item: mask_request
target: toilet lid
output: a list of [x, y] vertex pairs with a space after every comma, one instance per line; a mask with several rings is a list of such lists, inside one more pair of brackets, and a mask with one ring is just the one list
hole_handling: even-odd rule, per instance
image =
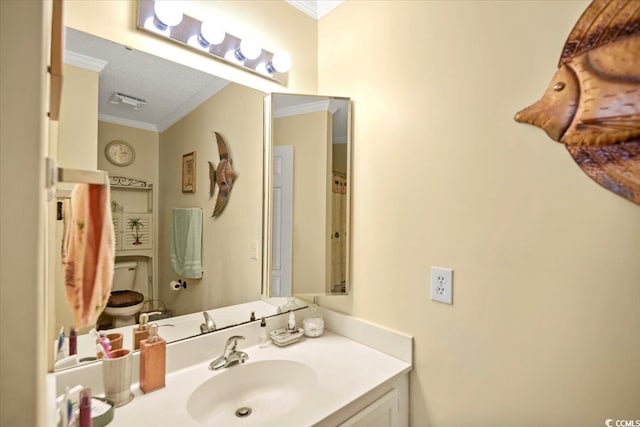
[[119, 307], [127, 307], [139, 304], [144, 301], [144, 295], [138, 292], [128, 290], [122, 291], [116, 291], [112, 292], [108, 301], [107, 306], [116, 308]]

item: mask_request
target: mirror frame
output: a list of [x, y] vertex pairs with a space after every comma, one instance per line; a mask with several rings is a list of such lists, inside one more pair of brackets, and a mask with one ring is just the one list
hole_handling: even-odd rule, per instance
[[353, 154], [352, 125], [352, 98], [345, 97], [272, 92], [264, 97], [264, 153], [263, 166], [264, 174], [263, 181], [264, 185], [263, 192], [263, 266], [262, 289], [264, 298], [271, 298], [272, 258], [272, 237], [273, 229], [272, 224], [273, 194], [272, 190], [273, 180], [272, 176], [273, 168], [273, 136], [274, 124], [273, 97], [279, 95], [287, 95], [324, 98], [347, 101], [347, 164], [346, 219], [345, 278], [346, 282], [345, 292], [327, 292], [327, 283], [324, 283], [325, 292], [300, 294], [295, 292], [295, 283], [292, 283], [292, 296], [310, 301], [318, 296], [339, 295], [345, 296], [351, 293], [351, 265], [352, 204]]

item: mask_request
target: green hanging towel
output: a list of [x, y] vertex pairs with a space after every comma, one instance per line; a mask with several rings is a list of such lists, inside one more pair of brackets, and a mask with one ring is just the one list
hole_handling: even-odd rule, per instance
[[170, 246], [170, 259], [173, 270], [182, 277], [198, 279], [202, 277], [202, 218], [203, 216], [201, 208], [172, 208], [172, 216]]

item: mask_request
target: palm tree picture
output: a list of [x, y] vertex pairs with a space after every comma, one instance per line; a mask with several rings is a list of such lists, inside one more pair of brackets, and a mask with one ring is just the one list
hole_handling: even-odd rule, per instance
[[135, 233], [131, 235], [134, 239], [133, 245], [141, 245], [142, 243], [139, 239], [144, 235], [140, 233], [140, 229], [144, 227], [144, 225], [140, 217], [134, 218], [129, 218], [127, 224], [131, 231]]

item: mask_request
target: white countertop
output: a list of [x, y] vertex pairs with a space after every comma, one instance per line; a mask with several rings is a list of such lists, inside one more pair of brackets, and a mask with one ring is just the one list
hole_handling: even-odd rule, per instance
[[[265, 348], [254, 346], [241, 349], [249, 355], [248, 364], [265, 360], [289, 360], [303, 363], [314, 370], [318, 378], [318, 383], [304, 403], [288, 414], [287, 425], [299, 427], [314, 425], [382, 384], [410, 371], [411, 364], [326, 330], [323, 336], [316, 338], [303, 337], [300, 342], [282, 348], [272, 345]], [[193, 390], [212, 377], [234, 367], [213, 371], [208, 369], [209, 360], [172, 373], [166, 376], [166, 387], [148, 394], [143, 394], [136, 383], [131, 386], [135, 396], [131, 403], [116, 409], [115, 416], [110, 426], [131, 426], [135, 425], [164, 426], [200, 426], [187, 412], [187, 403]], [[255, 425], [250, 418], [238, 419], [238, 425]], [[282, 420], [260, 425], [282, 427]], [[211, 360], [219, 355], [215, 353]]]

